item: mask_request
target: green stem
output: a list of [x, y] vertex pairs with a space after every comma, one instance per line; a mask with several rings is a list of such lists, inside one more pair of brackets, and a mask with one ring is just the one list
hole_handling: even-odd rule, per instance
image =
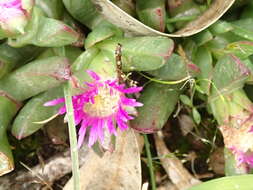
[[144, 134], [144, 140], [146, 152], [147, 153], [148, 165], [150, 175], [150, 179], [152, 188], [152, 190], [156, 190], [156, 185], [153, 166], [152, 160], [152, 156], [150, 150], [150, 144], [148, 140], [148, 138], [146, 134]]
[[174, 81], [165, 81], [154, 78], [152, 78], [140, 72], [139, 73], [139, 74], [148, 79], [151, 81], [162, 84], [166, 84], [171, 85], [179, 84], [183, 82], [191, 79], [193, 77], [189, 76], [188, 76], [182, 79]]
[[78, 153], [77, 140], [75, 123], [74, 116], [74, 112], [73, 108], [72, 101], [71, 93], [69, 84], [65, 85], [64, 86], [64, 91], [65, 101], [67, 112], [67, 116], [69, 132], [70, 145], [72, 164], [72, 170], [74, 186], [74, 190], [81, 190], [80, 185], [80, 180], [79, 166]]

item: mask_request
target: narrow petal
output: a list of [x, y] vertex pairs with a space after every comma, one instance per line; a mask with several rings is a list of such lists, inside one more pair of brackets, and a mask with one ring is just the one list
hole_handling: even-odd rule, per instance
[[248, 163], [252, 169], [253, 167], [253, 159], [252, 157], [249, 161], [248, 159]]
[[126, 123], [122, 120], [121, 121], [121, 117], [120, 119], [118, 115], [116, 117], [116, 121], [118, 125], [119, 128], [123, 131], [127, 129], [128, 127]]
[[47, 102], [42, 105], [47, 106], [53, 106], [58, 104], [66, 102], [65, 101], [65, 99], [63, 98], [57, 98], [59, 99], [55, 99]]
[[61, 107], [58, 111], [59, 114], [61, 115], [65, 113], [66, 113], [66, 106], [65, 105]]
[[80, 123], [83, 118], [81, 113], [77, 111], [74, 110], [74, 114], [75, 124], [76, 126]]
[[113, 135], [117, 136], [117, 133], [115, 127], [113, 123], [112, 117], [110, 117], [107, 119], [107, 123], [108, 129], [110, 134], [115, 134]]
[[135, 99], [131, 99], [129, 98], [123, 97], [122, 99], [121, 97], [121, 102], [125, 105], [137, 107], [139, 107], [143, 106], [143, 104], [139, 102], [138, 103]]
[[123, 89], [122, 92], [125, 93], [136, 93], [141, 91], [142, 89], [142, 87], [130, 87], [132, 88]]
[[121, 120], [117, 120], [117, 123], [119, 127], [122, 131], [126, 130], [128, 127], [126, 123], [123, 123], [125, 122]]
[[91, 125], [89, 139], [88, 146], [91, 147], [92, 147], [95, 142], [97, 141], [98, 137], [98, 130], [97, 132], [98, 128], [98, 124], [96, 120], [92, 122]]
[[110, 86], [113, 87], [117, 86], [117, 80], [109, 80], [105, 82]]
[[81, 127], [81, 129], [80, 127], [78, 134], [79, 132], [78, 143], [78, 148], [80, 148], [83, 143], [86, 132], [86, 126], [87, 128], [86, 123], [83, 119], [83, 121]]
[[103, 128], [104, 124], [104, 120], [102, 119], [98, 119], [97, 123], [98, 121], [98, 125], [97, 132], [100, 142], [103, 143], [104, 141], [104, 132]]
[[123, 84], [118, 85], [117, 83], [111, 83], [110, 86], [115, 89], [121, 92], [125, 91], [124, 90], [125, 85]]
[[100, 78], [94, 71], [90, 70], [86, 70], [87, 73], [95, 80], [100, 80]]
[[126, 121], [131, 120], [135, 118], [133, 117], [128, 115], [128, 114], [120, 105], [118, 113], [119, 114], [121, 115], [119, 116], [123, 121], [128, 122]]
[[253, 163], [253, 155], [249, 155], [251, 156], [247, 156], [247, 158], [245, 159], [248, 165], [249, 164], [251, 167], [252, 169]]
[[251, 126], [249, 131], [247, 132], [253, 132], [253, 126]]
[[89, 87], [94, 87], [94, 84], [93, 83], [85, 82], [83, 83]]

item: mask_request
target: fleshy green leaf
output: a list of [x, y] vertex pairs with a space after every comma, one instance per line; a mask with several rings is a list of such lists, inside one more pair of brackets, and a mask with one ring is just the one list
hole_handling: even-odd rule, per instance
[[36, 5], [40, 7], [47, 16], [48, 17], [56, 19], [61, 19], [63, 14], [64, 9], [63, 5], [62, 0], [46, 0], [40, 1], [42, 0], [36, 0], [35, 3]]
[[219, 96], [223, 94], [227, 94], [232, 92], [237, 89], [242, 88], [250, 73], [249, 69], [236, 57], [231, 55], [227, 55], [227, 56], [222, 57], [217, 63], [214, 69], [213, 74], [213, 83], [214, 87], [212, 89], [212, 94], [211, 99], [215, 97]]
[[253, 188], [252, 179], [253, 181], [253, 175], [244, 175], [240, 176], [237, 176], [225, 177], [208, 181], [201, 184], [188, 189], [189, 190], [252, 190]]
[[180, 94], [180, 98], [179, 96], [181, 102], [186, 105], [190, 107], [194, 106], [192, 104], [192, 102], [189, 97], [183, 94], [181, 96]]
[[233, 30], [233, 25], [232, 27], [231, 23], [225, 21], [219, 20], [218, 21], [214, 23], [214, 24], [209, 27], [209, 29], [212, 33], [216, 35], [219, 34], [225, 33], [229, 31]]
[[229, 54], [229, 53], [234, 55], [241, 59], [244, 59], [248, 57], [253, 54], [253, 42], [247, 41], [239, 41], [232, 43], [228, 44], [224, 50], [223, 49], [224, 53]]
[[101, 43], [97, 44], [97, 47], [110, 53], [111, 59], [115, 59], [115, 51], [119, 42], [122, 46], [122, 64], [123, 71], [133, 71], [131, 70], [140, 71], [146, 71], [153, 70], [157, 69], [161, 67], [166, 63], [172, 52], [174, 47], [174, 43], [171, 39], [163, 37], [145, 37], [123, 38], [115, 38], [101, 42]]
[[112, 0], [113, 3], [123, 10], [130, 15], [134, 16], [136, 15], [136, 11], [135, 2], [132, 0]]
[[201, 121], [201, 116], [197, 109], [194, 107], [192, 110], [192, 114], [193, 118], [197, 125], [198, 124], [199, 125]]
[[20, 47], [28, 44], [32, 44], [37, 46], [46, 47], [58, 47], [71, 44], [77, 41], [79, 37], [79, 34], [73, 30], [73, 29], [62, 22], [51, 18], [47, 18], [43, 16], [42, 12], [39, 8], [35, 7], [33, 11], [32, 20], [31, 20], [26, 28], [26, 32], [22, 35], [21, 35], [14, 39], [9, 39], [8, 43], [12, 46], [16, 47]]
[[123, 37], [123, 32], [119, 29], [113, 25], [107, 22], [104, 22], [100, 24], [93, 29], [92, 32], [90, 32], [85, 40], [85, 47], [86, 49], [89, 48], [97, 43], [114, 36], [119, 37]]
[[232, 26], [235, 28], [231, 31], [235, 34], [243, 38], [248, 40], [253, 41], [253, 32], [252, 34], [253, 28], [253, 19], [251, 18], [247, 19], [244, 19], [238, 20], [232, 23]]
[[208, 30], [205, 30], [193, 36], [193, 39], [198, 46], [202, 46], [203, 45], [209, 41], [213, 39], [213, 37], [212, 33]]
[[[46, 120], [57, 113], [60, 105], [56, 106], [46, 107], [42, 105], [48, 101], [58, 98], [63, 97], [63, 92], [62, 87], [58, 87], [58, 88], [53, 89], [34, 97], [25, 104], [25, 105], [20, 111], [16, 117], [12, 126], [12, 133], [17, 139], [21, 139], [26, 137], [30, 135], [40, 129], [44, 125], [43, 123], [39, 124], [34, 122], [38, 122]], [[62, 126], [57, 126], [60, 127]]]
[[46, 47], [58, 47], [68, 45], [77, 41], [79, 36], [78, 33], [73, 30], [73, 29], [62, 22], [54, 19], [48, 18], [41, 19], [43, 18], [41, 18], [39, 27], [37, 33], [36, 38], [32, 39], [32, 44], [39, 46]]
[[37, 60], [23, 66], [6, 76], [0, 80], [0, 91], [4, 91], [13, 98], [21, 101], [31, 97], [49, 89], [58, 86], [62, 83], [69, 79], [70, 75], [70, 68], [69, 61], [64, 57], [55, 56], [53, 57], [42, 59]]
[[207, 95], [210, 93], [212, 74], [213, 76], [213, 67], [212, 62], [213, 62], [211, 53], [206, 47], [202, 46], [198, 48], [198, 49], [195, 56], [194, 63], [199, 67], [200, 71], [198, 77], [199, 83], [201, 90], [202, 91], [206, 93]]
[[172, 87], [168, 85], [163, 85], [155, 83], [150, 83], [144, 90], [141, 95], [141, 96], [138, 100], [138, 102], [140, 102], [144, 104], [141, 108], [137, 108], [138, 117], [135, 118], [131, 123], [131, 127], [140, 132], [145, 133], [153, 133], [159, 130], [164, 126], [175, 107], [177, 103], [179, 96], [179, 91], [176, 87]]
[[165, 0], [155, 0], [157, 1], [151, 0], [137, 0], [136, 3], [136, 11], [139, 18], [141, 22], [142, 22], [148, 26], [162, 32], [164, 32], [165, 28], [166, 20]]
[[103, 21], [104, 21], [103, 17], [97, 12], [95, 7], [91, 2], [90, 0], [63, 0], [63, 2], [65, 6], [68, 11], [72, 16], [83, 24], [92, 29], [98, 24]]
[[161, 80], [179, 80], [184, 78], [190, 75], [191, 76], [195, 76], [199, 71], [198, 67], [190, 63], [187, 64], [182, 57], [176, 54], [172, 53], [167, 62], [160, 68], [155, 70], [149, 71], [148, 72], [148, 73], [157, 78]]
[[71, 67], [71, 69], [73, 72], [77, 72], [79, 71], [83, 72], [84, 70], [88, 68], [89, 65], [94, 58], [99, 52], [99, 50], [97, 48], [93, 47], [89, 49], [82, 53], [74, 62]]
[[6, 133], [7, 127], [18, 110], [19, 106], [17, 105], [9, 99], [5, 97], [1, 96], [0, 97], [0, 144], [0, 176], [4, 175], [4, 174], [8, 173], [14, 169], [14, 163], [10, 145], [9, 144]]
[[[176, 1], [169, 1], [168, 4], [170, 16], [173, 19], [177, 20], [175, 24], [177, 28], [181, 28], [187, 24], [187, 21], [191, 21], [196, 19], [199, 14], [200, 16], [201, 12], [200, 8], [193, 0], [189, 0], [187, 1], [183, 1], [180, 3], [179, 3]], [[169, 21], [171, 20], [170, 18]]]

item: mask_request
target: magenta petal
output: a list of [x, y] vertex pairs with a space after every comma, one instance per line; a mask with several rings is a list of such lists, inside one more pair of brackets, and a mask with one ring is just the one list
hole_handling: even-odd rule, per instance
[[93, 104], [95, 103], [95, 101], [94, 96], [92, 96], [89, 102]]
[[128, 127], [126, 123], [125, 123], [121, 120], [117, 120], [117, 123], [119, 127], [122, 131], [126, 130]]
[[47, 106], [53, 106], [58, 104], [66, 102], [65, 101], [65, 99], [63, 98], [57, 98], [59, 99], [55, 99], [47, 102], [42, 105]]
[[253, 155], [252, 155], [248, 157], [247, 158], [247, 163], [251, 166], [249, 167], [253, 168]]
[[89, 87], [94, 87], [94, 84], [93, 83], [85, 82], [84, 83]]
[[0, 5], [1, 6], [8, 8], [11, 8], [16, 7], [14, 8], [19, 7], [21, 8], [21, 0], [8, 0], [10, 1], [4, 1], [2, 2], [1, 0]]
[[142, 89], [142, 87], [133, 87], [129, 88], [122, 90], [123, 93], [136, 93], [141, 91]]
[[115, 134], [113, 135], [117, 136], [117, 131], [116, 133], [115, 127], [113, 123], [112, 117], [109, 117], [107, 121], [107, 123], [108, 129], [110, 134]]
[[111, 81], [106, 81], [107, 84], [112, 87], [116, 87], [117, 85], [117, 80], [113, 80]]
[[98, 119], [97, 123], [98, 122], [97, 132], [99, 139], [101, 143], [104, 141], [104, 129], [103, 131], [104, 124], [104, 120], [102, 119]]
[[127, 122], [129, 120], [135, 119], [133, 117], [129, 116], [127, 112], [120, 107], [119, 108], [119, 112], [118, 113], [120, 118], [125, 122]]
[[81, 121], [82, 120], [84, 119], [82, 114], [79, 113], [81, 112], [74, 112], [75, 125], [77, 126]]
[[66, 113], [66, 106], [65, 105], [63, 106], [59, 109], [58, 113], [61, 115], [65, 113]]
[[98, 125], [97, 121], [93, 121], [91, 125], [92, 127], [90, 129], [90, 133], [88, 145], [89, 147], [93, 146], [93, 144], [97, 141], [98, 137]]
[[138, 102], [134, 99], [132, 99], [124, 97], [125, 98], [121, 98], [122, 103], [129, 106], [139, 107], [143, 106], [143, 104], [139, 102]]
[[243, 153], [245, 152], [239, 152], [239, 156], [238, 161], [241, 163], [247, 163], [252, 169], [253, 167], [253, 153], [252, 152], [248, 153], [250, 152]]
[[249, 131], [247, 132], [253, 132], [253, 126], [251, 126]]
[[84, 138], [86, 133], [86, 126], [87, 128], [86, 123], [87, 122], [83, 121], [81, 127], [81, 129], [80, 127], [78, 134], [79, 132], [78, 143], [78, 148], [80, 148], [83, 143]]
[[86, 70], [86, 71], [92, 78], [96, 80], [100, 80], [100, 78], [96, 73], [91, 70]]
[[[138, 102], [134, 99], [129, 98], [125, 97], [125, 93], [133, 93], [141, 91], [143, 89], [140, 87], [135, 87], [125, 88], [125, 84], [118, 84], [118, 80], [107, 80], [105, 81], [101, 80], [100, 76], [91, 70], [87, 70], [88, 75], [93, 79], [93, 82], [85, 83], [87, 85], [85, 91], [81, 94], [73, 96], [72, 99], [74, 114], [75, 121], [75, 125], [77, 125], [81, 122], [82, 123], [79, 131], [78, 146], [79, 147], [81, 146], [84, 140], [87, 128], [89, 126], [89, 133], [88, 146], [90, 147], [94, 145], [98, 141], [103, 144], [104, 138], [104, 127], [106, 126], [110, 134], [117, 135], [117, 126], [122, 130], [126, 130], [128, 127], [128, 120], [134, 119], [134, 117], [128, 114], [124, 107], [138, 107], [143, 105], [142, 103]], [[87, 103], [96, 104], [93, 109], [106, 109], [99, 107], [104, 105], [103, 103], [99, 104], [95, 101], [96, 95], [101, 95], [102, 97], [101, 101], [105, 100], [111, 102], [113, 110], [108, 110], [108, 114], [99, 115], [100, 111], [84, 109]], [[64, 98], [61, 98], [45, 103], [45, 107], [46, 106], [56, 105], [60, 103], [65, 103]], [[61, 114], [66, 113], [66, 106], [64, 105], [59, 109], [58, 113]], [[251, 157], [247, 160], [251, 163]], [[115, 96], [117, 101], [112, 100]], [[96, 115], [92, 114], [96, 112]], [[120, 98], [120, 101], [117, 99]]]
[[128, 125], [118, 116], [120, 115], [116, 115], [116, 120], [119, 127], [122, 131], [127, 129], [128, 127]]

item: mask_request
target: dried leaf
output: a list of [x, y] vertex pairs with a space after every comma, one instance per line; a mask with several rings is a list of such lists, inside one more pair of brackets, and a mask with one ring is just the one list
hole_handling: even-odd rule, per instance
[[[56, 180], [71, 172], [71, 159], [70, 150], [54, 155], [44, 162], [45, 163], [43, 167], [39, 164], [34, 167], [30, 168], [25, 167], [28, 170], [21, 170], [14, 172], [7, 176], [1, 177], [0, 189], [6, 189], [31, 190], [48, 189], [44, 186], [50, 186]], [[87, 157], [92, 151], [86, 145], [79, 150], [79, 164], [81, 165], [85, 163]]]
[[158, 135], [155, 135], [155, 142], [158, 155], [159, 156], [162, 164], [166, 172], [170, 178], [173, 184], [174, 183], [177, 187], [177, 188], [181, 190], [185, 190], [192, 186], [197, 184], [201, 182], [200, 181], [192, 176], [184, 167], [180, 160], [178, 158], [174, 157], [167, 158], [162, 156], [171, 154], [171, 153], [167, 148], [162, 138], [162, 136], [161, 132], [158, 132]]
[[[89, 154], [85, 163], [80, 170], [81, 174], [80, 176], [81, 190], [105, 190], [109, 189], [126, 190], [141, 190], [141, 176], [140, 155], [135, 135], [133, 130], [129, 130], [123, 133], [119, 132], [116, 140], [116, 146], [114, 152], [107, 152], [101, 157], [94, 153]], [[72, 179], [64, 186], [64, 190], [73, 190], [73, 183]]]
[[121, 28], [126, 32], [133, 35], [160, 35], [170, 37], [181, 37], [190, 36], [199, 32], [205, 29], [211, 25], [215, 22], [231, 7], [235, 0], [214, 0], [209, 9], [200, 16], [195, 20], [189, 23], [184, 27], [178, 31], [172, 34], [167, 34], [153, 29], [145, 25], [123, 11], [111, 2], [108, 0], [90, 0], [96, 5], [97, 11], [101, 13], [104, 17], [114, 24]]
[[183, 135], [184, 136], [185, 136], [192, 131], [195, 125], [195, 124], [193, 120], [190, 116], [185, 114], [181, 114], [179, 117], [178, 121], [179, 121], [181, 131]]
[[224, 150], [222, 147], [215, 150], [215, 151], [211, 153], [210, 158], [209, 166], [210, 166], [215, 173], [220, 175], [224, 175], [224, 161], [225, 163], [224, 158]]

